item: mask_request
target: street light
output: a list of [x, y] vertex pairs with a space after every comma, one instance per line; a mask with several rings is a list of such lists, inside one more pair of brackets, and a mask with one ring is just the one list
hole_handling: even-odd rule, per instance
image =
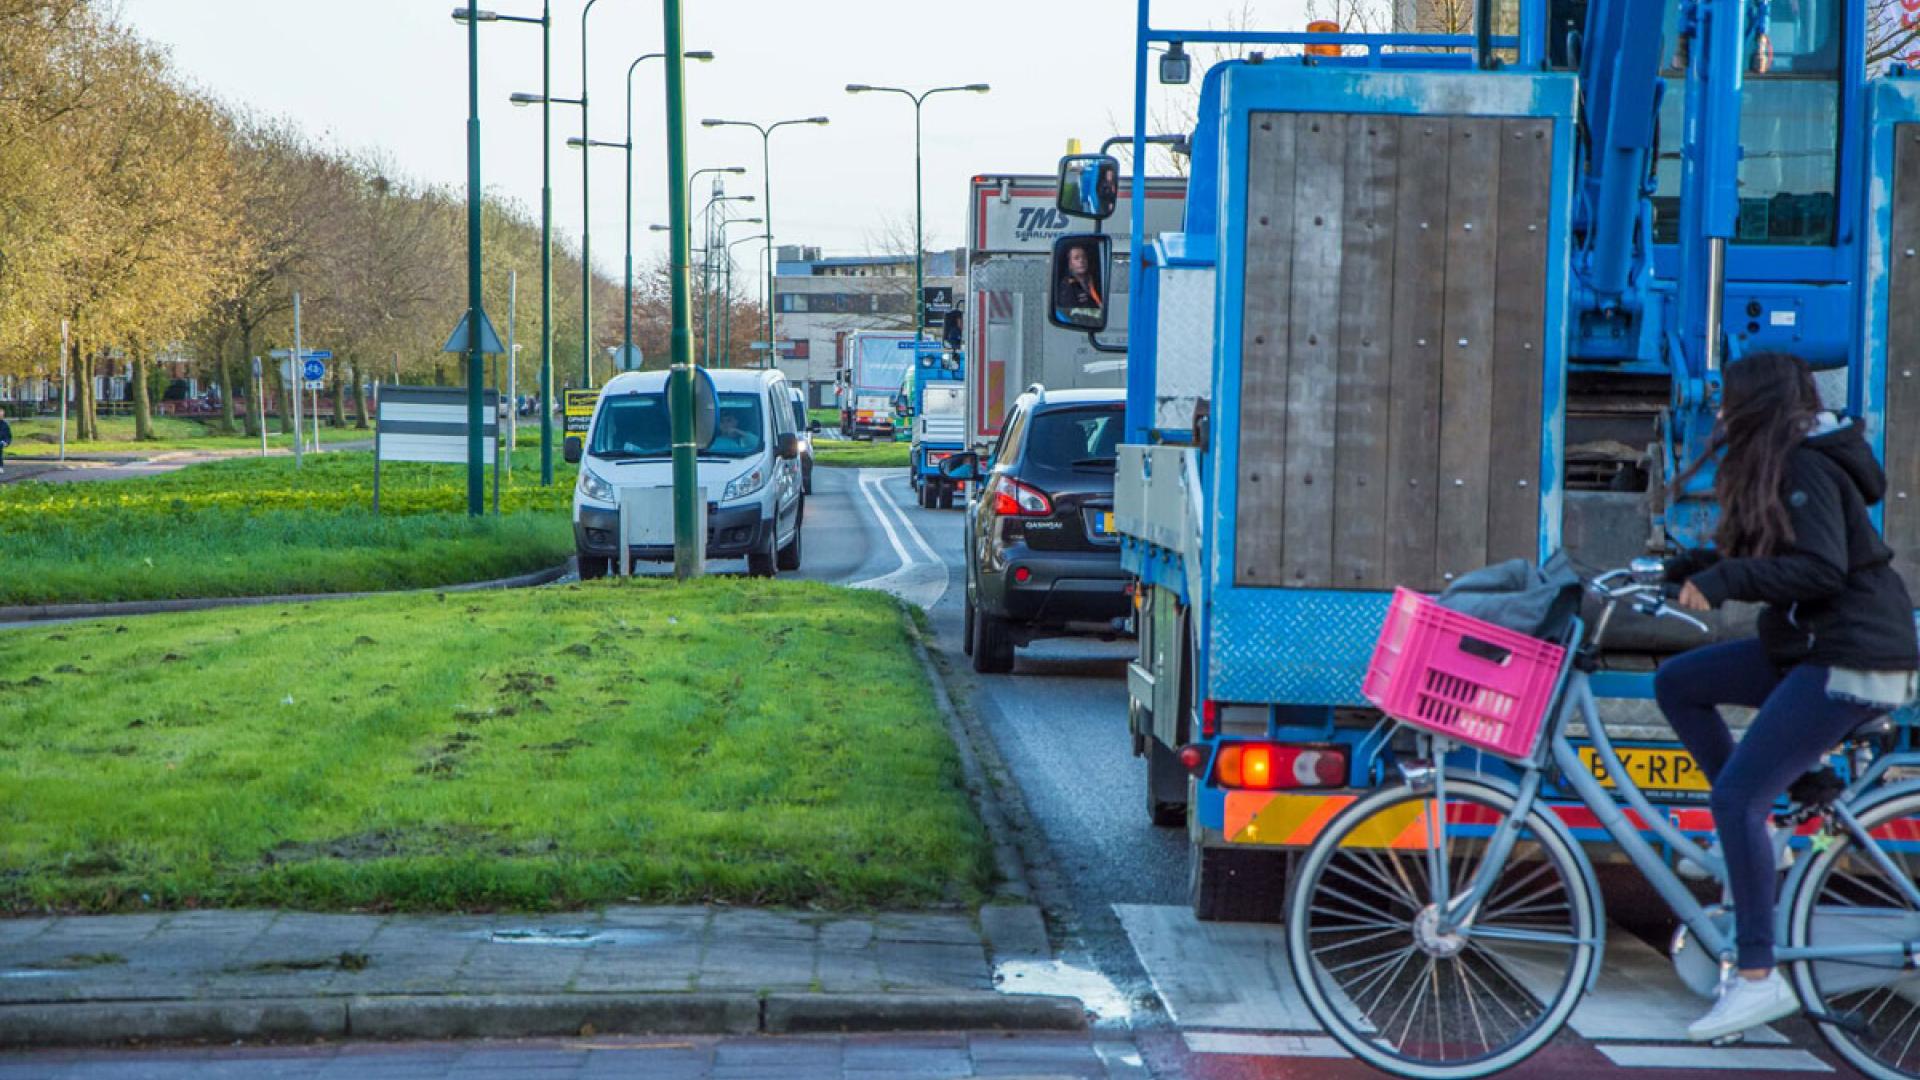
[[712, 321], [713, 307], [712, 296], [714, 280], [718, 273], [711, 257], [714, 230], [713, 208], [716, 203], [733, 201], [756, 202], [754, 195], [730, 196], [717, 189], [704, 206], [701, 214], [705, 247], [694, 250], [708, 254], [702, 261], [701, 328], [701, 355], [703, 359], [713, 356], [716, 342]]
[[[592, 335], [591, 331], [592, 273], [590, 254], [590, 198], [589, 194], [590, 162], [584, 154], [582, 160], [582, 272], [583, 284], [582, 307], [582, 338], [583, 388], [592, 389]], [[588, 117], [588, 48], [587, 19], [598, 0], [586, 0], [581, 15], [581, 88], [578, 101], [581, 111], [581, 140], [590, 140]]]
[[[719, 224], [720, 248], [724, 273], [722, 292], [720, 329], [714, 334], [719, 354], [725, 362], [725, 366], [732, 367], [731, 346], [731, 276], [732, 260], [730, 252], [734, 244], [758, 240], [764, 241], [764, 236], [754, 235], [730, 243], [726, 241], [726, 227], [732, 224], [761, 224], [764, 220], [758, 216], [749, 218], [723, 219]], [[712, 261], [709, 254], [708, 263]]]
[[876, 92], [896, 93], [907, 97], [914, 104], [915, 172], [915, 246], [914, 257], [915, 279], [915, 328], [916, 354], [924, 333], [925, 317], [924, 256], [922, 198], [921, 109], [926, 99], [938, 93], [959, 92], [987, 93], [991, 88], [986, 82], [953, 86], [938, 87], [917, 93], [903, 88], [862, 84], [850, 84], [845, 87], [849, 94]]
[[[625, 271], [623, 343], [620, 354], [623, 363], [633, 350], [632, 318], [634, 281], [633, 244], [633, 75], [642, 61], [663, 58], [666, 54], [657, 52], [640, 55], [629, 65], [626, 77], [626, 121], [624, 141], [619, 142], [573, 138], [567, 140], [569, 147], [582, 148], [596, 147], [620, 149], [625, 152]], [[712, 51], [685, 51], [685, 58], [709, 63], [714, 57]]]
[[764, 126], [757, 122], [710, 118], [700, 121], [703, 127], [739, 126], [751, 128], [761, 134], [763, 141], [763, 214], [766, 219], [764, 234], [767, 244], [765, 255], [766, 263], [766, 286], [767, 330], [765, 365], [771, 366], [775, 349], [773, 304], [774, 276], [770, 187], [770, 134], [782, 126], [802, 124], [825, 125], [830, 122], [826, 115], [780, 121]]

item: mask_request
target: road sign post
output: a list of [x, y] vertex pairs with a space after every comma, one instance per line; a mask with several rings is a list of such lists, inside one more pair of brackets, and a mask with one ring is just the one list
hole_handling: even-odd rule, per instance
[[68, 412], [67, 401], [70, 389], [69, 361], [70, 347], [70, 323], [63, 319], [61, 323], [61, 398], [59, 444], [59, 460], [64, 463], [66, 455], [67, 416]]
[[266, 429], [263, 393], [264, 387], [262, 359], [256, 355], [252, 360], [251, 372], [252, 378], [251, 388], [254, 402], [259, 405], [261, 422], [259, 423], [262, 457], [268, 456], [268, 438]]
[[[293, 422], [292, 429], [296, 470], [303, 465], [302, 445], [303, 441], [300, 411], [300, 388], [290, 377], [287, 381]], [[301, 327], [301, 295], [297, 290], [294, 294], [294, 344], [292, 356], [297, 357], [302, 354]], [[291, 359], [288, 365], [289, 375], [294, 374]]]

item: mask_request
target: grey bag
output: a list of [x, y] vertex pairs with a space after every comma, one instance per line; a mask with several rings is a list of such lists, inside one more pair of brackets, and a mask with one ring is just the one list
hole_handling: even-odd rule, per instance
[[1437, 598], [1440, 604], [1452, 610], [1530, 636], [1553, 640], [1560, 638], [1580, 606], [1583, 585], [1565, 553], [1558, 553], [1541, 568], [1518, 558], [1461, 576]]

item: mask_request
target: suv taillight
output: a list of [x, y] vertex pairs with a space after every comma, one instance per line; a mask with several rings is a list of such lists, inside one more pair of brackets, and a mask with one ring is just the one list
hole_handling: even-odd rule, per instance
[[1031, 486], [1004, 476], [994, 478], [988, 492], [994, 500], [994, 511], [998, 516], [1021, 517], [1042, 517], [1051, 515], [1053, 511], [1051, 500], [1047, 494]]
[[1347, 756], [1343, 749], [1335, 747], [1306, 747], [1257, 742], [1223, 744], [1216, 756], [1215, 776], [1220, 785], [1231, 788], [1263, 790], [1343, 786], [1346, 780]]

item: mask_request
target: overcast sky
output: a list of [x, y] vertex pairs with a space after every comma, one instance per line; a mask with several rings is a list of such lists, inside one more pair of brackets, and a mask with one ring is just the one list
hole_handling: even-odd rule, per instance
[[[1071, 137], [1094, 145], [1130, 121], [1133, 3], [1126, 0], [686, 0], [686, 48], [714, 51], [714, 63], [688, 65], [691, 168], [742, 164], [751, 172], [729, 180], [730, 193], [761, 194], [761, 138], [747, 128], [700, 129], [699, 117], [769, 120], [825, 114], [830, 126], [782, 128], [772, 138], [775, 242], [815, 244], [834, 254], [867, 254], [888, 221], [910, 223], [913, 204], [912, 106], [900, 95], [848, 95], [849, 81], [914, 87], [989, 82], [991, 93], [937, 95], [924, 106], [925, 209], [928, 246], [956, 246], [964, 233], [966, 179], [979, 172], [1050, 172]], [[382, 150], [418, 181], [455, 185], [465, 183], [466, 34], [449, 16], [455, 0], [122, 0], [124, 16], [140, 34], [170, 49], [180, 73], [228, 102], [287, 116], [335, 146]], [[539, 28], [497, 23], [481, 26], [483, 169], [488, 189], [538, 208], [540, 110], [510, 106], [509, 93], [540, 90]], [[660, 0], [598, 0], [589, 21], [593, 137], [623, 138], [623, 77], [632, 58], [662, 47]], [[644, 225], [666, 217], [662, 68], [650, 60], [635, 74], [635, 205], [637, 257], [646, 260], [665, 247]], [[599, 150], [592, 175], [593, 256], [597, 267], [616, 273], [622, 245], [624, 176], [619, 151]], [[579, 131], [578, 109], [555, 108], [555, 221], [577, 236], [581, 213], [580, 155], [562, 142]], [[580, 0], [554, 0], [554, 95], [572, 97], [580, 90]], [[1243, 0], [1155, 0], [1157, 26], [1220, 26]], [[1263, 28], [1303, 27], [1307, 0], [1254, 0], [1246, 4]], [[504, 13], [538, 15], [540, 0], [489, 0], [484, 6]], [[736, 216], [757, 216], [757, 202]]]

